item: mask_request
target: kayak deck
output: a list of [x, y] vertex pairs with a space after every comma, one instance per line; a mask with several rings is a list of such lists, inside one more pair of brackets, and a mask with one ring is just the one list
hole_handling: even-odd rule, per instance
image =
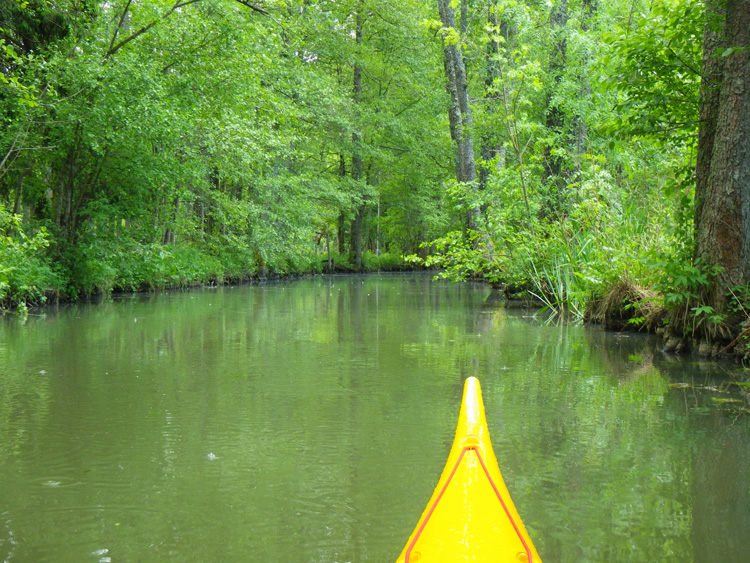
[[444, 563], [462, 561], [482, 561], [542, 563], [511, 499], [501, 474], [490, 440], [479, 381], [471, 376], [465, 382], [463, 399], [454, 441], [446, 465], [430, 500], [399, 558], [396, 563]]

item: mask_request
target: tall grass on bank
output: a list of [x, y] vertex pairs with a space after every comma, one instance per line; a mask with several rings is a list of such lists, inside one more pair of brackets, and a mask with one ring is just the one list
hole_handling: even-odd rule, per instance
[[547, 308], [557, 311], [568, 311], [577, 319], [582, 318], [590, 304], [620, 280], [627, 278], [647, 286], [655, 284], [658, 274], [651, 269], [644, 257], [661, 250], [670, 243], [661, 225], [650, 221], [647, 213], [642, 208], [634, 207], [622, 213], [610, 213], [606, 220], [594, 221], [567, 220], [547, 225], [533, 247], [535, 251], [527, 253], [527, 276], [532, 287], [529, 291]]
[[645, 287], [656, 286], [660, 274], [645, 257], [668, 250], [676, 244], [665, 220], [655, 221], [654, 214], [660, 211], [633, 204], [629, 207], [607, 206], [595, 200], [572, 205], [572, 213], [556, 221], [537, 221], [530, 230], [520, 222], [496, 221], [497, 228], [488, 229], [482, 234], [472, 231], [466, 234], [454, 232], [427, 245], [434, 252], [424, 259], [414, 255], [406, 257], [407, 261], [423, 266], [444, 268], [441, 277], [456, 280], [481, 278], [506, 288], [506, 293], [521, 297], [531, 297], [548, 310], [570, 313], [574, 319], [582, 320], [588, 307], [622, 279], [628, 279]]

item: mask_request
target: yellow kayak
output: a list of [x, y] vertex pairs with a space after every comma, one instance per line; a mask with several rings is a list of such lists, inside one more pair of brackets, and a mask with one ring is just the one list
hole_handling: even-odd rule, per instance
[[469, 377], [465, 382], [463, 399], [454, 441], [444, 470], [429, 502], [396, 563], [451, 563], [467, 561], [513, 563], [542, 563], [511, 499], [503, 479], [491, 444], [479, 382], [475, 377]]

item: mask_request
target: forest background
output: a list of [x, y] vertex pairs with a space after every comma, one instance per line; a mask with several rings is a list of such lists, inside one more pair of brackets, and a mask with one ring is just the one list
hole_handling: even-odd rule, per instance
[[52, 299], [243, 280], [272, 275], [401, 268], [410, 265], [438, 268], [450, 279], [480, 278], [557, 310], [626, 328], [663, 331], [669, 349], [746, 355], [750, 275], [750, 0], [529, 0], [320, 0], [0, 0], [0, 304], [24, 310]]

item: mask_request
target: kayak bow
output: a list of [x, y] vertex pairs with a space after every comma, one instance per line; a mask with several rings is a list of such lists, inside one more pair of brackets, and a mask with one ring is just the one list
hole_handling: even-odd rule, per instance
[[452, 563], [461, 561], [542, 563], [511, 499], [503, 479], [491, 444], [479, 382], [475, 377], [469, 377], [465, 382], [463, 398], [454, 441], [446, 465], [430, 500], [399, 558], [396, 563]]

